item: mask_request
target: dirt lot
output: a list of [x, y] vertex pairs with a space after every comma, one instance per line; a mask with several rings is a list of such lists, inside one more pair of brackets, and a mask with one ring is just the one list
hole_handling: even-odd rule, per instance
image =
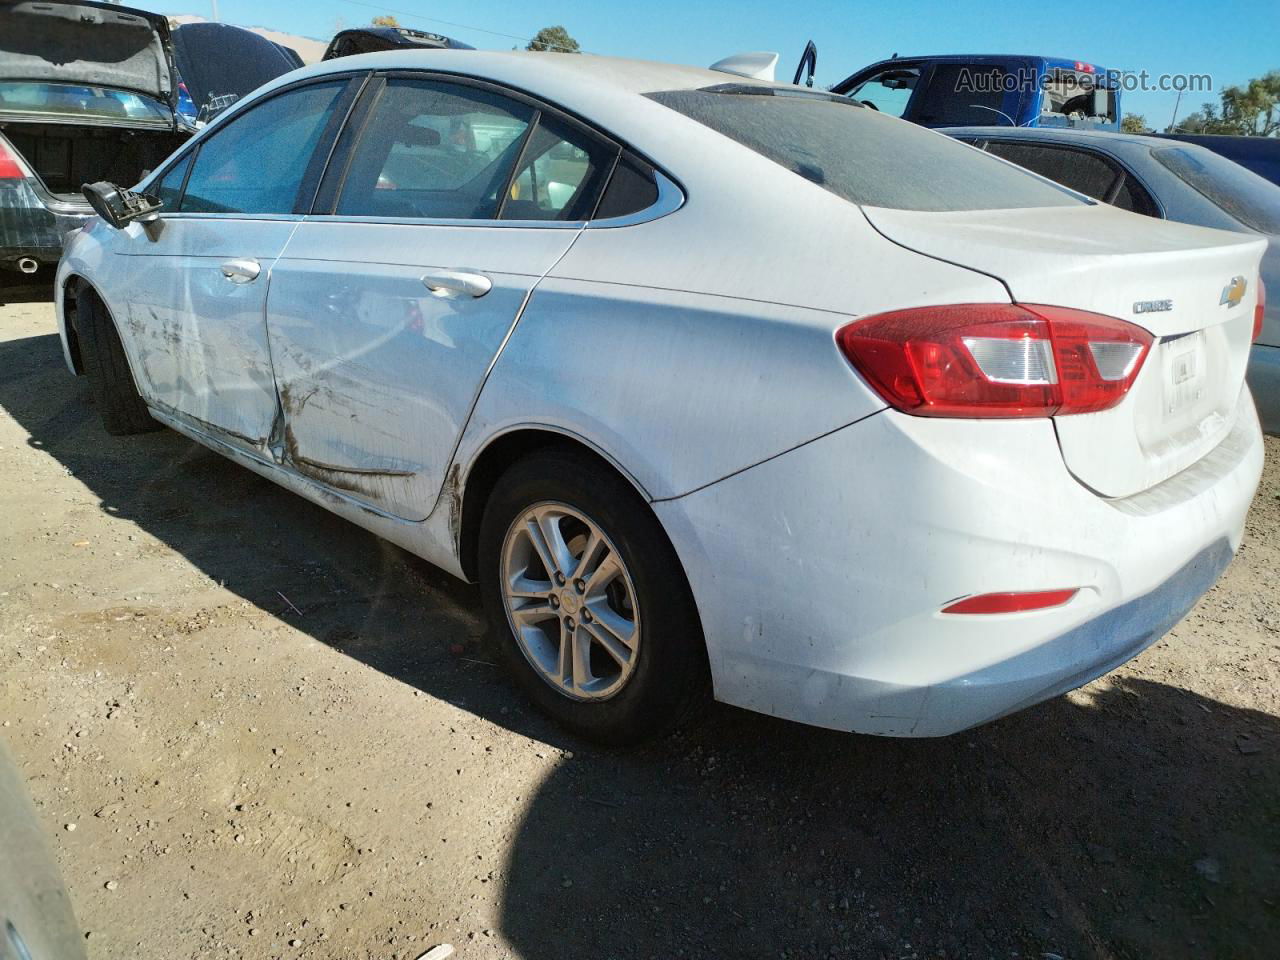
[[674, 740], [630, 753], [604, 752], [567, 738], [527, 708], [478, 647], [483, 621], [475, 591], [170, 432], [116, 440], [103, 433], [83, 386], [64, 371], [49, 302], [0, 306], [0, 732], [20, 761], [52, 836], [94, 958], [415, 958], [435, 943], [452, 942], [462, 958], [885, 957], [1275, 957], [1280, 925], [1280, 446], [1275, 441], [1243, 549], [1223, 581], [1171, 635], [1127, 667], [1080, 692], [943, 742], [886, 741], [813, 730], [718, 706]]

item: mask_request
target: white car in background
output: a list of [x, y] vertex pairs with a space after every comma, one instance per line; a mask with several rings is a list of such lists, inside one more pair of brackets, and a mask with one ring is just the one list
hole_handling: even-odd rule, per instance
[[718, 700], [806, 723], [887, 736], [939, 736], [979, 724], [1080, 685], [1136, 655], [1182, 617], [1228, 565], [1261, 473], [1262, 439], [1244, 375], [1257, 308], [1262, 239], [1150, 220], [1096, 203], [943, 136], [828, 94], [687, 68], [583, 56], [437, 51], [347, 57], [289, 75], [227, 111], [140, 186], [165, 205], [95, 190], [105, 215], [71, 240], [56, 282], [67, 364], [89, 376], [109, 431], [123, 434], [162, 422], [459, 576], [479, 581], [503, 656], [533, 700], [573, 730], [606, 742], [627, 742], [668, 730], [709, 677]]

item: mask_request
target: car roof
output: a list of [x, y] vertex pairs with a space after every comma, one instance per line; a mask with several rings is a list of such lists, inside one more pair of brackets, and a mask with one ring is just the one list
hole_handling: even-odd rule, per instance
[[308, 68], [307, 73], [314, 76], [353, 70], [442, 70], [519, 85], [522, 78], [589, 84], [594, 87], [637, 94], [676, 89], [689, 89], [728, 82], [765, 87], [791, 87], [786, 84], [769, 83], [695, 67], [594, 55], [523, 51], [486, 51], [435, 49], [398, 49], [331, 60]]

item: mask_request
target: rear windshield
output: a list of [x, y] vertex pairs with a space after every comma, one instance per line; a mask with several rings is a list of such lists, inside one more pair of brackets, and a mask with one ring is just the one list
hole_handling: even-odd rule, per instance
[[69, 117], [131, 121], [156, 121], [169, 122], [172, 116], [167, 106], [147, 96], [115, 89], [56, 83], [32, 82], [0, 82], [0, 113], [49, 114]]
[[1165, 167], [1239, 222], [1260, 232], [1280, 235], [1280, 188], [1240, 165], [1204, 148], [1167, 147], [1152, 150], [1152, 155]]
[[1075, 194], [949, 138], [916, 125], [887, 117], [836, 96], [727, 84], [722, 87], [649, 93], [648, 97], [740, 143], [794, 173], [855, 204], [918, 211], [952, 211], [1064, 206], [1086, 202]]

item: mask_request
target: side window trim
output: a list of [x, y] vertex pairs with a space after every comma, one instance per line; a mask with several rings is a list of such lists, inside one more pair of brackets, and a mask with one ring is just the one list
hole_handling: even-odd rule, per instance
[[[685, 202], [685, 193], [678, 183], [644, 155], [618, 139], [555, 105], [539, 99], [521, 90], [466, 75], [436, 70], [386, 70], [373, 73], [353, 105], [333, 148], [309, 215], [335, 222], [429, 224], [447, 226], [540, 228], [545, 229], [581, 229], [585, 227], [621, 227], [654, 220], [678, 210]], [[441, 218], [361, 216], [335, 213], [356, 150], [365, 132], [370, 118], [390, 79], [433, 81], [468, 86], [509, 98], [533, 108], [535, 114], [526, 129], [518, 158], [509, 175], [496, 219], [464, 220]], [[591, 219], [568, 221], [499, 219], [529, 140], [544, 114], [577, 128], [614, 150], [614, 157], [593, 205], [592, 217], [603, 200], [612, 176], [624, 154], [630, 153], [651, 165], [658, 187], [658, 200], [648, 208], [625, 216], [598, 221]]]
[[[256, 99], [242, 112], [246, 115], [276, 97], [311, 85], [346, 79], [348, 84], [335, 103], [334, 109], [303, 177], [299, 193], [299, 201], [310, 186], [313, 195], [319, 184], [320, 177], [330, 161], [340, 133], [356, 103], [359, 93], [368, 82], [370, 75], [368, 71], [329, 74], [309, 78], [280, 88], [267, 96]], [[288, 214], [266, 214], [183, 212], [180, 208], [190, 179], [204, 144], [218, 133], [216, 129], [207, 136], [198, 135], [174, 154], [172, 158], [148, 179], [147, 189], [161, 182], [173, 170], [190, 159], [173, 209], [160, 211], [160, 216], [208, 219], [244, 219], [267, 220], [292, 219], [305, 214], [307, 205], [295, 200], [294, 209]], [[310, 179], [321, 153], [326, 157], [314, 181]]]

